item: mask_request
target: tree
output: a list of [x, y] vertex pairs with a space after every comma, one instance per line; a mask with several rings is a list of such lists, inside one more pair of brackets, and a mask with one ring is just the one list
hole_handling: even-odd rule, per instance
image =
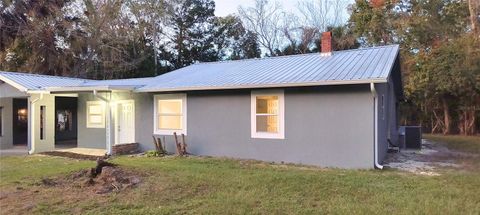
[[347, 0], [304, 0], [299, 2], [298, 9], [303, 16], [301, 22], [305, 24], [309, 28], [315, 27], [320, 32], [326, 31], [328, 26], [336, 26], [343, 25], [346, 18], [342, 15], [347, 5]]
[[274, 51], [278, 49], [282, 42], [281, 20], [282, 14], [280, 5], [277, 2], [271, 3], [267, 0], [255, 0], [255, 7], [239, 7], [238, 11], [243, 21], [248, 29], [253, 32], [258, 36], [258, 40], [261, 46], [262, 46], [268, 51], [268, 55], [273, 56], [276, 52]]
[[[428, 54], [423, 53], [418, 56], [417, 65], [410, 77], [407, 83], [407, 93], [414, 94], [419, 101], [422, 102], [427, 110], [433, 114], [432, 127], [433, 132], [440, 130], [446, 135], [452, 132], [453, 119], [452, 114], [458, 112], [458, 129], [461, 134], [474, 134], [475, 130], [476, 112], [480, 106], [480, 90], [478, 82], [480, 75], [480, 44], [479, 40], [471, 35], [465, 35], [449, 42], [440, 44], [438, 48], [434, 49]], [[443, 120], [441, 114], [437, 112], [439, 110], [443, 111]]]
[[61, 33], [61, 29], [65, 28], [66, 24], [64, 20], [54, 19], [61, 14], [61, 9], [64, 5], [64, 1], [51, 1], [44, 3], [40, 3], [36, 1], [14, 1], [9, 4], [5, 1], [1, 9], [0, 27], [2, 36], [0, 43], [0, 64], [2, 69], [9, 70], [40, 71], [46, 74], [57, 75], [68, 75], [68, 67], [60, 57], [64, 55], [61, 42], [58, 39]]
[[218, 50], [218, 59], [231, 60], [245, 59], [252, 58], [259, 58], [261, 53], [257, 40], [257, 36], [252, 31], [246, 30], [240, 18], [231, 15], [224, 17], [216, 17], [215, 22], [215, 31], [214, 35], [216, 47], [216, 50]]
[[[409, 10], [409, 15], [402, 24], [405, 31], [399, 31], [396, 33], [404, 42], [405, 51], [403, 53], [406, 58], [412, 58], [417, 60], [409, 61], [413, 64], [406, 66], [407, 70], [411, 70], [412, 75], [407, 74], [407, 81], [412, 83], [411, 87], [406, 90], [414, 90], [423, 84], [428, 85], [422, 89], [424, 94], [430, 95], [425, 97], [420, 97], [423, 102], [424, 110], [430, 112], [433, 116], [435, 122], [431, 130], [442, 129], [442, 133], [447, 134], [452, 133], [452, 127], [453, 119], [452, 114], [453, 110], [457, 108], [457, 96], [454, 92], [461, 82], [449, 81], [461, 78], [461, 73], [456, 73], [460, 76], [451, 75], [459, 71], [457, 68], [451, 67], [456, 62], [452, 62], [452, 53], [448, 51], [449, 44], [455, 42], [454, 38], [460, 37], [466, 30], [466, 23], [467, 11], [466, 4], [456, 1], [449, 1], [435, 0], [433, 1], [413, 1]], [[442, 111], [442, 114], [437, 113], [438, 109]], [[424, 75], [419, 77], [419, 73]]]
[[478, 36], [475, 38], [476, 27], [471, 15], [477, 13], [471, 9], [478, 8], [471, 1], [443, 0], [413, 0], [409, 1], [357, 0], [353, 6], [349, 24], [355, 34], [362, 39], [363, 45], [374, 45], [394, 43], [401, 43], [402, 68], [407, 101], [402, 104], [404, 118], [415, 119], [431, 132], [440, 132], [447, 134], [458, 132], [466, 135], [475, 133], [477, 121], [479, 102], [478, 73], [479, 51]]
[[[90, 0], [83, 0], [85, 9], [83, 14], [76, 17], [76, 24], [82, 28], [74, 29], [70, 32], [75, 37], [72, 41], [72, 50], [75, 54], [82, 64], [77, 71], [81, 77], [90, 77], [98, 79], [105, 79], [135, 77], [138, 72], [137, 67], [151, 59], [153, 55], [151, 51], [144, 51], [149, 48], [146, 44], [148, 40], [144, 33], [144, 29], [138, 27], [138, 18], [132, 14], [128, 5], [121, 1], [111, 0], [98, 1]], [[150, 72], [154, 69], [150, 67]]]
[[159, 55], [159, 42], [161, 38], [161, 32], [162, 26], [165, 21], [166, 6], [168, 6], [164, 0], [144, 0], [142, 1], [130, 0], [126, 2], [135, 16], [139, 18], [138, 20], [140, 28], [144, 30], [148, 39], [151, 40], [151, 46], [153, 51], [154, 69], [154, 75], [160, 74], [160, 66], [158, 61]]
[[113, 0], [73, 0], [71, 1], [48, 1], [44, 3], [38, 3], [38, 1], [16, 1], [9, 5], [4, 5], [1, 16], [3, 22], [9, 25], [2, 25], [1, 32], [8, 36], [2, 38], [0, 54], [1, 58], [0, 63], [2, 69], [8, 70], [33, 72], [52, 75], [58, 75], [100, 79], [121, 78], [147, 75], [153, 68], [149, 66], [153, 60], [148, 39], [144, 33], [145, 29], [138, 24], [138, 18], [131, 13], [127, 3]]
[[355, 35], [361, 39], [363, 43], [371, 45], [374, 44], [390, 44], [395, 42], [394, 23], [396, 16], [394, 8], [395, 8], [395, 3], [391, 2], [381, 1], [356, 0], [354, 5], [351, 6], [351, 15], [349, 20], [349, 24]]
[[480, 3], [477, 1], [479, 0], [468, 0], [469, 9], [470, 17], [470, 22], [472, 31], [480, 37]]
[[179, 68], [187, 66], [196, 61], [213, 61], [217, 60], [217, 56], [215, 50], [213, 50], [213, 41], [214, 15], [215, 3], [211, 0], [168, 0], [167, 18], [162, 33], [164, 38], [161, 46], [162, 52], [169, 52], [170, 54], [163, 56], [170, 58], [163, 59], [175, 68]]

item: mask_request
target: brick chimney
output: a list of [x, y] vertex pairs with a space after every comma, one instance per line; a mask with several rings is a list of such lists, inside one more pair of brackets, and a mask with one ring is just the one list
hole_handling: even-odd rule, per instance
[[332, 44], [332, 32], [329, 31], [327, 32], [322, 33], [321, 40], [321, 56], [331, 56], [332, 54], [333, 49]]

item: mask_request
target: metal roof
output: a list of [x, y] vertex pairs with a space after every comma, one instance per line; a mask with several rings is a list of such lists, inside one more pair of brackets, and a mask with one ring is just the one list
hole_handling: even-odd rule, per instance
[[24, 92], [28, 91], [43, 90], [48, 87], [57, 87], [72, 86], [76, 86], [91, 80], [55, 76], [42, 75], [26, 73], [8, 72], [0, 71], [0, 80], [5, 82], [11, 85]]
[[104, 80], [90, 80], [83, 83], [77, 86], [59, 87], [53, 86], [55, 87], [47, 87], [46, 90], [52, 92], [74, 92], [91, 91], [95, 90], [100, 91], [111, 91], [116, 90], [129, 91], [133, 91], [138, 88], [146, 85], [153, 77], [149, 77], [145, 78], [138, 78], [126, 79]]
[[399, 51], [399, 45], [384, 46], [333, 52], [331, 56], [323, 56], [319, 53], [243, 60], [194, 64], [151, 79], [146, 85], [136, 90], [145, 92], [178, 91], [220, 89], [253, 88], [305, 86], [351, 84], [364, 83], [374, 83], [386, 82]]
[[5, 82], [23, 91], [77, 91], [97, 89], [102, 90], [111, 90], [120, 89], [141, 92], [160, 92], [221, 89], [256, 88], [304, 86], [334, 85], [387, 82], [389, 76], [399, 52], [399, 45], [389, 45], [376, 47], [332, 52], [332, 56], [323, 56], [319, 53], [306, 54], [243, 60], [203, 63], [194, 64], [156, 77], [112, 80], [93, 80], [10, 72], [0, 72], [0, 80]]
[[155, 77], [146, 77], [144, 78], [138, 78], [124, 79], [104, 80], [92, 81], [81, 84], [84, 86], [126, 86], [124, 85], [133, 86], [143, 86], [147, 84], [149, 80], [150, 80]]
[[73, 91], [90, 91], [94, 89], [101, 90], [134, 90], [134, 89], [145, 85], [147, 80], [152, 78], [138, 78], [128, 79], [106, 80], [94, 80], [73, 78], [58, 76], [53, 76], [34, 74], [27, 73], [9, 72], [0, 71], [0, 80], [9, 84], [24, 92], [29, 91], [56, 91], [60, 92]]

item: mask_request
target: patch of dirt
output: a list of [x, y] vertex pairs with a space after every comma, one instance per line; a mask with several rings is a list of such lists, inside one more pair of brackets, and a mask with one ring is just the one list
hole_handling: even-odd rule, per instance
[[441, 175], [439, 170], [447, 168], [459, 169], [463, 169], [465, 164], [460, 161], [466, 158], [478, 156], [474, 154], [453, 151], [440, 144], [424, 139], [422, 142], [422, 146], [421, 150], [400, 150], [400, 152], [393, 153], [389, 153], [385, 162], [385, 166], [421, 175], [434, 176]]
[[53, 203], [51, 202], [57, 202], [74, 204], [87, 198], [91, 199], [97, 202], [107, 201], [109, 199], [103, 196], [115, 193], [128, 192], [141, 184], [142, 180], [145, 176], [144, 173], [140, 173], [133, 170], [127, 169], [114, 165], [104, 165], [98, 174], [96, 168], [82, 170], [62, 176], [43, 178], [33, 184], [22, 186], [3, 188], [0, 191], [0, 204], [2, 207], [0, 214], [31, 214], [37, 207], [45, 202]]
[[42, 154], [52, 156], [64, 157], [76, 159], [87, 160], [96, 160], [100, 158], [105, 158], [105, 156], [101, 156], [87, 155], [80, 154], [68, 152], [52, 151], [48, 152], [43, 152], [39, 154]]
[[58, 187], [62, 188], [69, 187], [77, 188], [97, 194], [107, 194], [113, 192], [120, 192], [126, 189], [134, 187], [141, 182], [141, 176], [136, 173], [117, 166], [105, 166], [101, 168], [101, 172], [97, 175], [94, 167], [90, 170], [82, 170], [63, 177], [51, 178], [43, 178], [37, 185], [45, 187]]

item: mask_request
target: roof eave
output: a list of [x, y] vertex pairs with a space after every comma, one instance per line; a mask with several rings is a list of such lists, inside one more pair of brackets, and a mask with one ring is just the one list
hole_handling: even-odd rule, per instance
[[119, 85], [115, 86], [78, 86], [58, 87], [47, 87], [46, 90], [53, 93], [58, 92], [56, 93], [63, 92], [88, 92], [96, 90], [97, 91], [131, 91], [137, 88], [139, 86], [133, 85]]
[[1, 74], [0, 75], [0, 80], [13, 87], [24, 93], [28, 91], [28, 89], [24, 86], [8, 78]]
[[221, 90], [244, 89], [248, 89], [271, 88], [276, 88], [299, 87], [316, 86], [339, 85], [348, 85], [359, 84], [382, 83], [386, 83], [388, 80], [385, 78], [377, 78], [379, 79], [357, 80], [347, 80], [349, 81], [344, 80], [324, 81], [319, 82], [297, 83], [290, 83], [272, 84], [250, 85], [225, 86], [217, 86], [195, 87], [171, 88], [162, 88], [144, 89], [140, 88], [135, 90], [135, 92], [167, 92], [190, 91], [213, 90]]

